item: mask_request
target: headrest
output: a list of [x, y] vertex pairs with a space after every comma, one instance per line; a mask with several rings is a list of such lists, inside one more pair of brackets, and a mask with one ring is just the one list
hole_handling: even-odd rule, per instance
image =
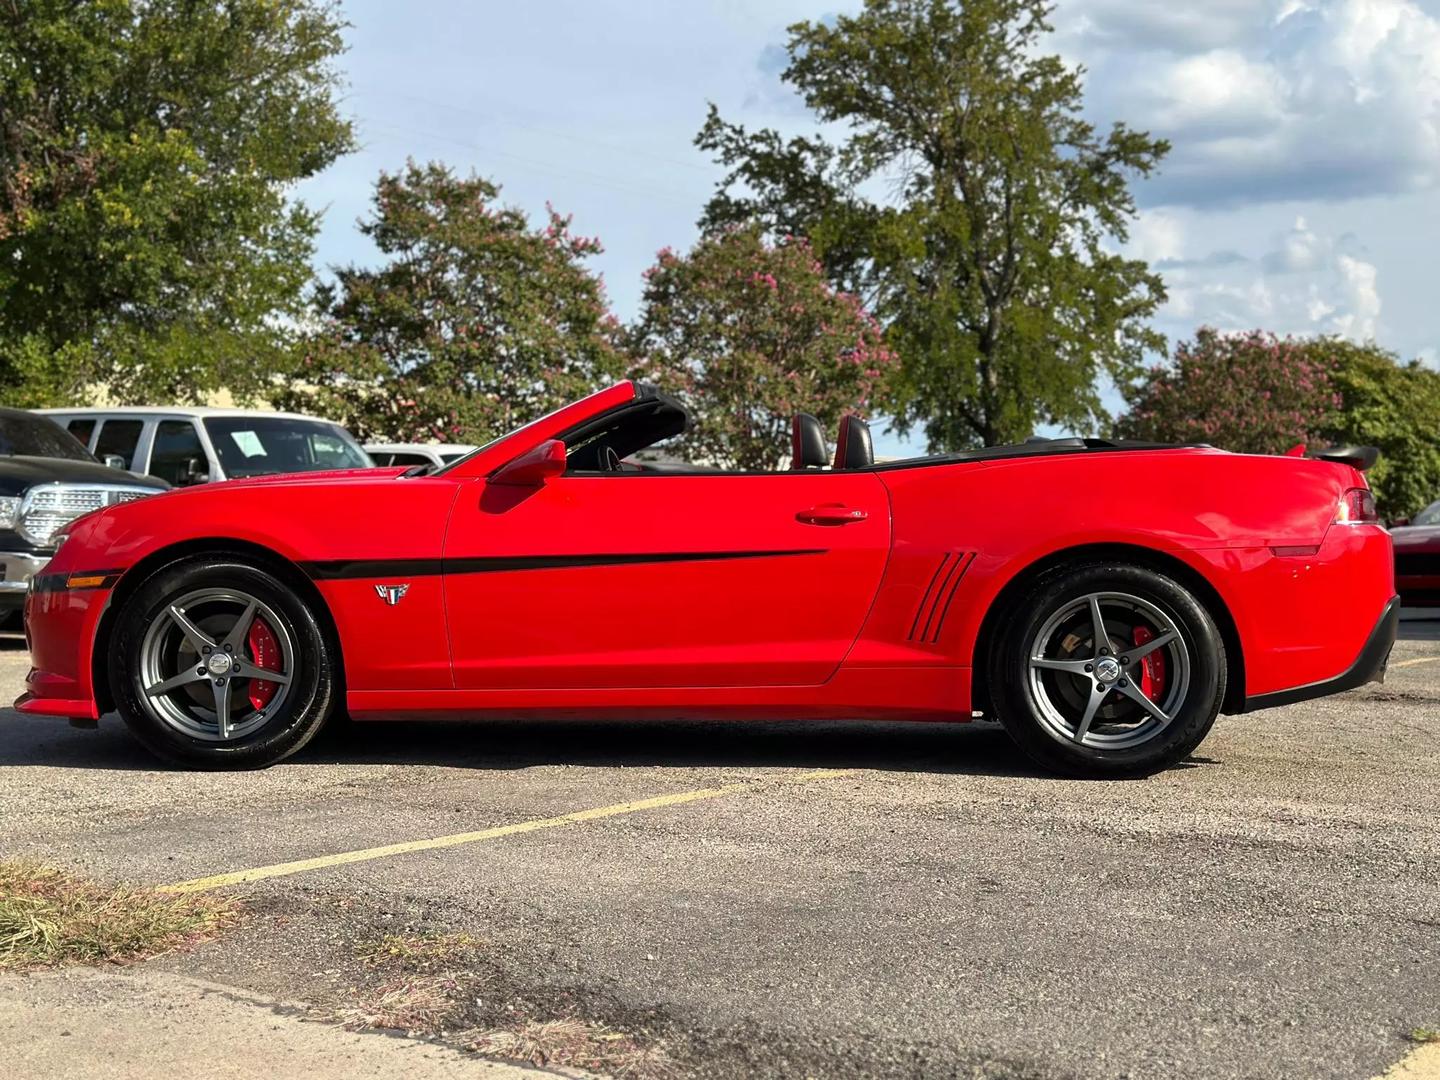
[[794, 416], [792, 420], [792, 469], [822, 468], [829, 463], [822, 425], [816, 417], [802, 413]]
[[857, 415], [850, 414], [843, 417], [840, 426], [834, 468], [839, 469], [859, 469], [871, 467], [874, 462], [872, 441], [868, 424]]

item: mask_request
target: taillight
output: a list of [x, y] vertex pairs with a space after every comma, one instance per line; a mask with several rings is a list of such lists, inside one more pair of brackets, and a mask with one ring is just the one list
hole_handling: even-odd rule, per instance
[[1351, 488], [1343, 494], [1338, 505], [1334, 520], [1334, 524], [1373, 524], [1379, 521], [1375, 500], [1372, 492], [1365, 488]]

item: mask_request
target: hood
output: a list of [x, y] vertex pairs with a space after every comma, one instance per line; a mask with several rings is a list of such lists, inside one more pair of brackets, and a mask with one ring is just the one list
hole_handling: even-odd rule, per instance
[[16, 455], [12, 456], [0, 456], [0, 496], [19, 496], [32, 487], [55, 482], [116, 485], [153, 489], [157, 491], [167, 490], [170, 485], [158, 478], [136, 474], [112, 468], [93, 461]]
[[[270, 474], [260, 476], [232, 479], [218, 482], [218, 486], [225, 488], [240, 486], [247, 488], [312, 483], [322, 483], [329, 484], [375, 480], [395, 477], [407, 470], [405, 466], [326, 470]], [[197, 490], [217, 486], [217, 484], [197, 485]]]

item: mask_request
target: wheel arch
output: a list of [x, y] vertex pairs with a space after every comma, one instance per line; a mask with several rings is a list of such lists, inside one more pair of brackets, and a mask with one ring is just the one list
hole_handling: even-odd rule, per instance
[[273, 549], [254, 542], [228, 537], [209, 537], [182, 541], [159, 548], [145, 556], [124, 572], [108, 599], [97, 628], [90, 657], [92, 691], [101, 715], [115, 708], [108, 679], [104, 675], [101, 664], [109, 648], [109, 643], [118, 612], [131, 595], [159, 571], [173, 564], [199, 556], [230, 556], [255, 563], [273, 572], [293, 588], [310, 604], [340, 661], [336, 672], [342, 704], [344, 699], [344, 658], [338, 628], [328, 604], [312, 580], [291, 560]]
[[1245, 673], [1244, 656], [1237, 626], [1227, 604], [1207, 577], [1188, 562], [1168, 552], [1127, 543], [1098, 543], [1060, 549], [1038, 558], [1013, 575], [991, 600], [977, 634], [971, 659], [973, 708], [990, 713], [988, 680], [989, 654], [1004, 622], [1004, 614], [1027, 587], [1040, 576], [1058, 567], [1102, 560], [1122, 561], [1167, 574], [1191, 591], [1214, 619], [1223, 641], [1226, 655], [1226, 690], [1221, 712], [1231, 714], [1243, 711], [1245, 696]]

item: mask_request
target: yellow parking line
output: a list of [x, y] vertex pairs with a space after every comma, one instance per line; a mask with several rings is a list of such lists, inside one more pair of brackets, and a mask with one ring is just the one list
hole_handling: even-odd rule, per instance
[[1430, 1042], [1419, 1046], [1375, 1080], [1440, 1080], [1440, 1043]]
[[160, 891], [174, 893], [194, 892], [415, 852], [458, 846], [568, 825], [715, 798], [767, 786], [810, 782], [853, 775], [855, 769], [824, 769], [783, 777], [773, 781], [746, 781], [578, 811], [550, 818], [536, 819], [473, 832], [456, 834], [334, 854], [205, 877], [160, 887]]
[[1440, 661], [1440, 657], [1423, 657], [1402, 661], [1397, 663], [1389, 664], [1388, 668], [1392, 670], [1420, 664], [1430, 663]]

